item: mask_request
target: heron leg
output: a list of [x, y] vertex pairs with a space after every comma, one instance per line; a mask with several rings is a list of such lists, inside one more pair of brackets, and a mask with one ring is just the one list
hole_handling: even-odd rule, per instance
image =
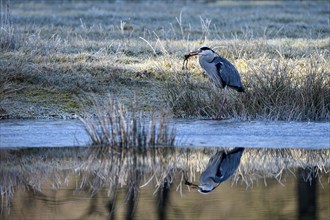
[[224, 92], [223, 105], [226, 105], [227, 103], [227, 102], [228, 98], [227, 100], [228, 94], [228, 88], [226, 85], [224, 88]]
[[227, 87], [224, 87], [223, 97], [221, 99], [220, 97], [219, 104], [219, 112], [217, 118], [220, 119], [225, 119], [226, 113], [225, 115], [226, 111], [226, 107], [225, 106], [227, 105], [227, 101], [228, 91]]

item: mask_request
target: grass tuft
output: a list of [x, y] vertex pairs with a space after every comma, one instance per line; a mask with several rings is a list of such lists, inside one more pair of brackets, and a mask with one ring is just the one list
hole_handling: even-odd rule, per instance
[[109, 95], [105, 100], [101, 101], [94, 98], [92, 100], [92, 111], [95, 115], [84, 118], [80, 117], [80, 119], [85, 125], [87, 131], [92, 141], [92, 145], [97, 145], [117, 147], [146, 147], [158, 145], [172, 146], [175, 139], [175, 133], [173, 128], [168, 124], [169, 116], [167, 112], [163, 112], [158, 117], [155, 112], [151, 112], [148, 116], [144, 111], [138, 111], [136, 101], [133, 101], [131, 107], [127, 108], [117, 100], [114, 96]]
[[8, 51], [13, 50], [16, 48], [16, 43], [14, 29], [12, 22], [11, 11], [11, 1], [9, 0], [5, 0], [0, 2], [0, 52]]

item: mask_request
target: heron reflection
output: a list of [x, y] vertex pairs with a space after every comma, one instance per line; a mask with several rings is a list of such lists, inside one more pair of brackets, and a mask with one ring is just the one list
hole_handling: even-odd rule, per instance
[[219, 185], [233, 175], [237, 169], [240, 163], [240, 160], [244, 150], [244, 148], [235, 148], [228, 152], [223, 150], [218, 152], [211, 157], [205, 169], [200, 176], [199, 185], [194, 184], [187, 181], [186, 180], [186, 184], [191, 186], [197, 188], [200, 193], [206, 194], [212, 191]]

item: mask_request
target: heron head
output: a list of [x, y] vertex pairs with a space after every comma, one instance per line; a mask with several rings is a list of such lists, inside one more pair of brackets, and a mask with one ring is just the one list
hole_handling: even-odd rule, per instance
[[203, 56], [212, 55], [216, 52], [214, 51], [210, 48], [208, 47], [204, 46], [202, 47], [197, 50], [190, 52], [189, 55], [192, 56], [198, 55]]
[[200, 192], [202, 194], [207, 194], [212, 191], [217, 187], [215, 186], [213, 186], [205, 184], [199, 184], [201, 185], [194, 184], [186, 180], [185, 185], [187, 185], [193, 188], [198, 190], [198, 192]]
[[198, 193], [199, 192], [202, 194], [207, 194], [215, 189], [216, 187], [208, 185], [199, 185], [198, 189]]
[[202, 194], [207, 194], [214, 190], [219, 184], [214, 182], [200, 183], [199, 185], [192, 183], [187, 180], [185, 181], [185, 185], [187, 185], [195, 189], [197, 189], [198, 192]]

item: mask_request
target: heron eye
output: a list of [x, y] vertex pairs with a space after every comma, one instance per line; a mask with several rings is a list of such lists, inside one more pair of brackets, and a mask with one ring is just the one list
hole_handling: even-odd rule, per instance
[[212, 50], [210, 48], [206, 47], [201, 47], [200, 50], [206, 50], [204, 51], [208, 50]]

